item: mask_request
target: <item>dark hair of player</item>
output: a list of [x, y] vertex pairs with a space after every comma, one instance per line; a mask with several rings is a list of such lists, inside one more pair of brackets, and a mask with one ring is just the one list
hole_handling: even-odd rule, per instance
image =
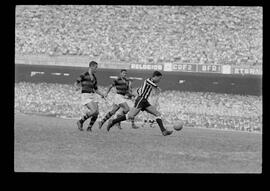
[[120, 73], [121, 71], [121, 73], [125, 71], [126, 72], [128, 71], [125, 69], [121, 69]]
[[98, 65], [98, 63], [94, 61], [92, 61], [89, 63], [89, 67], [96, 65]]
[[162, 76], [161, 72], [157, 71], [154, 71], [152, 77], [158, 76], [156, 77], [161, 76]]

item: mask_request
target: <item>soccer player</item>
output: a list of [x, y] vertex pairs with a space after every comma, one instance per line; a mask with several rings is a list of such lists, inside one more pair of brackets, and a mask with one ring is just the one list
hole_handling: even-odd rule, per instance
[[99, 91], [97, 85], [97, 79], [95, 75], [98, 66], [97, 62], [93, 61], [90, 61], [88, 71], [80, 75], [80, 76], [75, 83], [75, 85], [77, 92], [81, 87], [81, 95], [82, 105], [86, 107], [88, 111], [84, 114], [78, 122], [77, 120], [77, 125], [79, 130], [83, 131], [83, 123], [89, 118], [91, 118], [90, 122], [88, 126], [87, 131], [92, 131], [92, 127], [96, 120], [97, 120], [99, 113], [98, 103], [98, 99], [97, 94], [98, 94], [103, 98], [107, 97], [106, 96], [106, 95]]
[[[135, 96], [137, 95], [133, 94], [132, 90], [131, 81], [133, 80], [129, 79], [129, 90], [126, 95], [125, 97], [126, 99], [126, 103], [128, 104], [129, 108], [132, 108], [134, 104], [133, 102], [134, 102], [133, 98], [137, 97]], [[123, 109], [121, 107], [117, 112], [117, 114], [115, 118], [119, 117], [125, 114]], [[135, 126], [135, 122], [134, 119], [131, 120], [132, 128], [136, 129], [139, 128], [136, 124]], [[120, 129], [122, 129], [120, 122], [118, 123], [114, 124]]]
[[162, 77], [162, 75], [159, 71], [155, 71], [152, 76], [152, 77], [145, 80], [142, 86], [138, 90], [138, 95], [135, 101], [135, 103], [134, 107], [130, 110], [128, 114], [124, 115], [113, 120], [109, 120], [109, 122], [107, 126], [107, 132], [111, 129], [113, 125], [119, 122], [124, 121], [128, 119], [134, 119], [137, 114], [141, 111], [146, 111], [156, 117], [156, 121], [159, 126], [162, 133], [165, 136], [172, 134], [173, 131], [166, 130], [163, 125], [163, 123], [161, 117], [161, 113], [157, 111], [157, 109], [148, 102], [148, 98], [153, 88], [158, 89], [157, 83], [159, 83]]
[[[116, 79], [113, 82], [108, 89], [106, 95], [107, 96], [112, 88], [115, 87], [116, 89], [116, 93], [114, 101], [112, 110], [108, 112], [104, 118], [99, 122], [99, 128], [101, 128], [106, 121], [110, 118], [121, 108], [122, 108], [122, 113], [125, 114], [129, 111], [128, 100], [132, 94], [130, 88], [130, 81], [126, 78], [127, 76], [127, 70], [123, 69], [120, 72], [120, 76]], [[132, 127], [134, 128], [138, 128], [135, 124], [133, 119], [132, 123]], [[118, 124], [119, 126], [121, 125], [119, 124]]]
[[[157, 90], [153, 89], [155, 91], [152, 91], [150, 96], [149, 97], [149, 103], [154, 106], [158, 109], [159, 108], [158, 97], [161, 90], [160, 88], [160, 91], [157, 91], [158, 89]], [[154, 116], [149, 113], [146, 112], [145, 116], [144, 114], [144, 118], [143, 122], [142, 127], [145, 127], [145, 125], [149, 124], [150, 127], [153, 128], [155, 123], [155, 121]]]

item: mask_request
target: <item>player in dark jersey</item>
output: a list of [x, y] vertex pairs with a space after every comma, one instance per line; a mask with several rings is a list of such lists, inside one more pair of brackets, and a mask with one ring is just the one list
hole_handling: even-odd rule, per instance
[[[129, 90], [125, 96], [126, 100], [125, 100], [129, 107], [130, 108], [132, 108], [134, 104], [134, 99], [136, 96], [134, 93], [133, 95], [131, 83], [132, 81], [131, 79], [127, 80], [129, 81]], [[115, 115], [117, 116], [115, 118], [119, 117], [125, 114], [123, 108], [120, 108]], [[136, 129], [139, 128], [136, 124], [135, 126], [135, 122], [134, 119], [131, 119], [132, 128]], [[116, 126], [120, 129], [122, 129], [120, 122], [118, 123], [116, 123], [115, 126]]]
[[97, 95], [98, 93], [103, 99], [107, 96], [98, 90], [97, 83], [97, 79], [95, 75], [98, 65], [95, 61], [91, 61], [89, 64], [89, 68], [87, 72], [82, 73], [75, 83], [76, 90], [79, 90], [81, 87], [81, 93], [82, 105], [86, 106], [86, 107], [88, 111], [81, 118], [77, 123], [78, 129], [82, 131], [83, 129], [83, 123], [89, 118], [91, 118], [90, 122], [88, 126], [87, 131], [91, 131], [93, 125], [97, 119], [99, 114], [98, 101], [99, 99]]
[[128, 119], [134, 119], [137, 114], [141, 111], [146, 111], [156, 117], [156, 121], [159, 126], [161, 131], [164, 136], [172, 134], [173, 131], [166, 130], [163, 125], [163, 123], [161, 117], [161, 113], [157, 111], [157, 109], [148, 102], [148, 98], [150, 95], [153, 88], [155, 89], [159, 89], [157, 85], [160, 81], [162, 77], [162, 75], [159, 71], [155, 71], [152, 76], [152, 77], [145, 80], [143, 84], [143, 86], [138, 89], [138, 95], [135, 101], [135, 103], [134, 107], [130, 110], [128, 114], [124, 115], [113, 120], [109, 120], [109, 122], [107, 126], [107, 131], [109, 131], [113, 125], [119, 122], [124, 121]]
[[[106, 121], [110, 118], [121, 108], [122, 108], [123, 115], [124, 114], [125, 114], [129, 111], [128, 100], [130, 96], [133, 96], [131, 91], [130, 90], [130, 81], [126, 78], [127, 74], [127, 70], [123, 69], [120, 71], [120, 75], [117, 79], [116, 78], [108, 89], [106, 95], [107, 96], [111, 89], [114, 87], [116, 88], [116, 93], [114, 101], [112, 110], [108, 112], [105, 116], [99, 123], [99, 128], [101, 128]], [[133, 119], [132, 126], [133, 128], [137, 128]]]

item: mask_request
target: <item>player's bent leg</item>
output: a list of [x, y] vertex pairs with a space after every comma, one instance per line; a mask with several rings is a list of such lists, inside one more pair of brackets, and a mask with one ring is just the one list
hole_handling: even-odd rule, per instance
[[124, 114], [127, 114], [128, 113], [130, 109], [127, 103], [125, 102], [118, 105], [124, 110], [122, 110]]
[[128, 114], [128, 119], [131, 121], [132, 125], [133, 130], [134, 129], [138, 129], [139, 127], [135, 125], [135, 118], [141, 110], [141, 109], [136, 108], [132, 108], [130, 112]]
[[88, 126], [87, 131], [92, 131], [92, 127], [96, 121], [98, 117], [99, 113], [99, 109], [98, 104], [96, 101], [94, 104], [95, 105], [94, 108], [95, 109], [93, 114], [92, 115], [90, 122]]
[[[117, 116], [116, 118], [117, 118], [128, 113], [130, 109], [127, 103], [125, 102], [121, 103], [119, 105], [121, 109], [121, 110]], [[121, 122], [119, 122], [114, 125], [116, 126], [120, 129], [122, 129], [121, 126]]]
[[164, 126], [163, 127], [163, 123], [161, 117], [161, 113], [158, 111], [157, 110], [154, 106], [149, 106], [144, 110], [151, 114], [155, 116], [156, 117], [156, 121], [159, 126], [161, 131], [164, 136], [172, 134], [172, 131], [166, 130]]
[[[130, 110], [128, 105], [126, 102], [122, 104], [121, 105], [123, 109], [123, 114], [121, 115], [128, 113], [129, 109]], [[134, 117], [133, 119], [130, 119], [132, 124], [132, 128], [137, 129], [140, 127], [136, 126], [134, 121], [135, 121]], [[118, 124], [120, 125], [120, 121]]]
[[84, 105], [87, 107], [88, 111], [81, 117], [79, 121], [77, 121], [77, 123], [78, 129], [82, 131], [83, 129], [83, 124], [88, 118], [92, 117], [92, 115], [96, 113], [96, 105], [92, 103], [88, 103]]
[[131, 108], [131, 109], [128, 114], [124, 115], [113, 120], [110, 120], [107, 127], [107, 131], [109, 131], [111, 127], [115, 124], [119, 122], [124, 121], [128, 119], [134, 119], [136, 115], [140, 112], [141, 109], [139, 108]]
[[119, 110], [120, 106], [115, 104], [114, 103], [112, 110], [108, 112], [105, 116], [99, 123], [99, 129], [101, 129], [101, 128], [105, 122], [109, 119]]
[[139, 113], [141, 110], [141, 108], [131, 108], [131, 109], [127, 115], [126, 114], [127, 117], [126, 118], [130, 120], [134, 119]]
[[147, 106], [149, 107], [145, 108], [145, 111], [155, 116], [156, 117], [161, 117], [161, 113], [155, 108], [157, 107], [155, 107], [151, 105], [152, 106]]
[[115, 115], [114, 118], [115, 119], [120, 116], [124, 115], [123, 108], [121, 106]]
[[[118, 109], [117, 115], [115, 115], [114, 119], [115, 119], [123, 115], [124, 115], [123, 110], [123, 109], [121, 106], [119, 110]], [[122, 129], [121, 124], [121, 122], [117, 123], [114, 125], [120, 129]]]

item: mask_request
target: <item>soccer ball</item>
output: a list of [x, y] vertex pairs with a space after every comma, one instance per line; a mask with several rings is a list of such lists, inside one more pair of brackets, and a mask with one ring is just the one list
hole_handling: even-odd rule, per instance
[[183, 123], [182, 122], [178, 122], [178, 123], [173, 125], [174, 130], [179, 131], [183, 129]]

